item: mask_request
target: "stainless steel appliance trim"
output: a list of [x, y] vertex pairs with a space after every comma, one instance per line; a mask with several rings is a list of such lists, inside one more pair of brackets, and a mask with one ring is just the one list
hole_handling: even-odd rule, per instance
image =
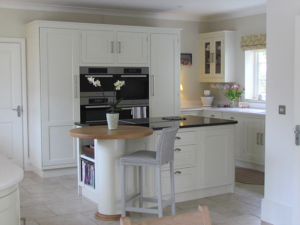
[[108, 106], [106, 105], [104, 106], [86, 106], [83, 108], [108, 108]]
[[75, 85], [74, 90], [75, 94], [75, 98], [78, 98], [78, 83], [77, 79], [78, 81], [78, 77], [76, 74], [74, 77], [74, 87]]
[[140, 74], [144, 74], [148, 75], [149, 73], [149, 67], [115, 67], [115, 73], [113, 74], [119, 75], [126, 74], [125, 72], [124, 74], [124, 69], [132, 68], [135, 69], [141, 69], [141, 73], [137, 73]]
[[84, 66], [81, 66], [80, 69], [80, 75], [86, 75], [84, 74], [88, 75], [97, 74], [103, 74], [101, 73], [90, 73], [89, 70], [91, 68], [103, 68], [107, 69], [107, 73], [103, 73], [104, 75], [107, 74], [116, 74], [116, 67], [110, 67], [96, 66], [92, 66], [88, 67]]
[[121, 75], [121, 77], [125, 77], [136, 78], [143, 77], [147, 77], [147, 75]]

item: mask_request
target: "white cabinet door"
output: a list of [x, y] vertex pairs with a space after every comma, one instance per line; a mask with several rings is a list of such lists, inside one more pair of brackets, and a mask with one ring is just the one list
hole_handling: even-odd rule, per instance
[[204, 112], [203, 110], [203, 117], [217, 118], [222, 119], [222, 112], [210, 111], [205, 110]]
[[242, 152], [243, 128], [243, 116], [234, 114], [223, 113], [223, 119], [234, 120], [238, 121], [238, 124], [235, 125], [235, 157], [239, 159], [242, 157]]
[[175, 34], [151, 34], [151, 60], [150, 73], [151, 77], [150, 82], [150, 117], [171, 116], [176, 116], [180, 115], [180, 97], [179, 92], [180, 88], [180, 78], [179, 69], [180, 65], [179, 54], [179, 36]]
[[113, 64], [115, 61], [115, 57], [116, 47], [114, 43], [114, 31], [108, 31], [102, 30], [104, 31], [81, 30], [81, 63], [84, 64]]
[[245, 117], [244, 120], [245, 125], [244, 130], [244, 144], [243, 155], [242, 157], [247, 160], [249, 160], [253, 162], [260, 162], [262, 157], [262, 146], [264, 146], [264, 140], [262, 144], [261, 142], [264, 135], [261, 131], [261, 124], [262, 119], [259, 118]]
[[220, 127], [212, 129], [207, 128], [200, 130], [199, 134], [200, 154], [200, 172], [201, 180], [200, 185], [203, 187], [211, 187], [230, 184], [234, 183], [234, 126], [220, 126]]
[[76, 166], [76, 140], [69, 136], [69, 130], [74, 128], [74, 122], [79, 121], [80, 117], [78, 80], [79, 72], [79, 34], [78, 30], [64, 29], [40, 28], [40, 33], [41, 81], [41, 102], [42, 124], [42, 155], [43, 167], [48, 166], [68, 166], [72, 165]]
[[148, 50], [147, 40], [148, 34], [144, 32], [145, 33], [139, 32], [117, 32], [117, 47], [116, 51], [117, 57], [117, 63], [124, 64], [147, 64], [148, 62], [148, 53], [147, 48]]

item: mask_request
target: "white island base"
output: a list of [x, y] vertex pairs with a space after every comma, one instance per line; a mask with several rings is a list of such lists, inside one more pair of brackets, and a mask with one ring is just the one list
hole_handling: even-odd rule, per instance
[[[180, 139], [175, 140], [174, 158], [175, 182], [175, 201], [179, 202], [202, 198], [227, 193], [233, 193], [235, 184], [234, 177], [234, 135], [235, 125], [223, 125], [219, 126], [212, 126], [188, 128], [180, 128], [177, 135]], [[79, 194], [81, 194], [98, 204], [98, 211], [95, 217], [102, 220], [117, 220], [120, 213], [121, 196], [119, 159], [122, 156], [138, 150], [156, 150], [161, 130], [155, 130], [152, 135], [141, 138], [122, 140], [90, 140], [78, 139], [78, 155], [81, 155], [82, 145], [95, 143], [95, 153], [96, 181], [96, 185], [95, 189], [81, 182], [81, 173], [80, 156], [78, 161], [79, 187]], [[145, 197], [156, 197], [155, 174], [153, 168], [147, 168], [143, 170], [144, 172], [143, 189]], [[132, 196], [138, 192], [138, 177], [136, 168], [128, 166], [126, 169], [126, 190], [127, 198]], [[162, 167], [162, 189], [164, 198], [169, 198], [169, 172], [168, 167]], [[145, 203], [143, 207], [152, 207], [155, 203]], [[137, 202], [132, 203], [136, 206]]]

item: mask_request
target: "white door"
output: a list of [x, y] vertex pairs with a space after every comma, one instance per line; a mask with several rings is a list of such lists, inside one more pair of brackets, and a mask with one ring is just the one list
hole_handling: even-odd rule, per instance
[[[23, 168], [23, 144], [22, 107], [22, 81], [21, 58], [21, 45], [18, 43], [2, 43], [0, 39], [0, 42], [0, 114], [0, 153], [16, 164]], [[20, 108], [19, 112], [15, 109]]]

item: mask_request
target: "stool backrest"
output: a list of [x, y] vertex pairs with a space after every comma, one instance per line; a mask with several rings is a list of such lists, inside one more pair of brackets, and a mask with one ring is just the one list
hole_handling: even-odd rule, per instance
[[174, 145], [176, 134], [179, 128], [179, 126], [176, 127], [166, 128], [165, 127], [162, 131], [157, 148], [156, 159], [157, 160], [161, 163], [159, 164], [162, 165], [169, 162], [174, 160]]

